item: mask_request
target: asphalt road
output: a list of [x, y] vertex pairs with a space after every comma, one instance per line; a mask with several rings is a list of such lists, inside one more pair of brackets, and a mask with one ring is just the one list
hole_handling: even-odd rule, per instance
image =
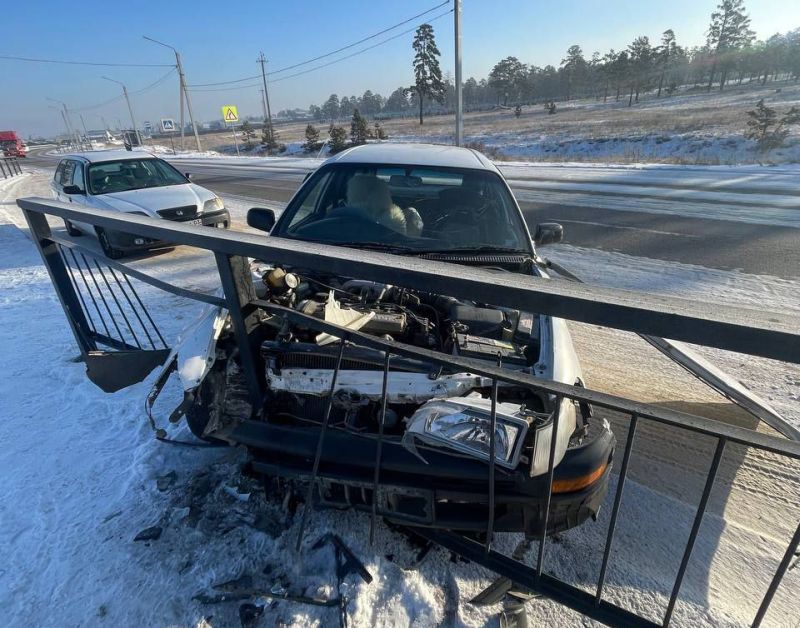
[[[724, 270], [740, 270], [747, 273], [792, 278], [800, 278], [800, 229], [730, 220], [720, 220], [660, 213], [650, 213], [608, 208], [615, 198], [631, 200], [631, 195], [617, 195], [612, 191], [593, 196], [581, 193], [581, 203], [570, 203], [571, 194], [561, 194], [553, 201], [553, 194], [541, 193], [542, 201], [525, 200], [520, 203], [531, 231], [538, 222], [554, 221], [563, 223], [566, 244]], [[197, 160], [175, 160], [177, 166], [192, 173], [194, 182], [223, 195], [233, 195], [251, 200], [255, 206], [259, 200], [287, 202], [300, 185], [306, 173], [302, 168], [206, 164]], [[34, 154], [27, 161], [32, 165], [48, 168], [54, 167], [55, 158]], [[717, 210], [723, 216], [728, 209], [736, 210], [736, 201], [730, 201], [730, 208], [723, 202], [706, 203], [707, 214]], [[668, 184], [673, 191], [672, 202], [681, 203], [680, 172]], [[525, 189], [526, 200], [536, 196], [536, 190]], [[687, 180], [687, 195], [692, 186]], [[765, 207], [764, 212], [768, 215], [771, 208]]]

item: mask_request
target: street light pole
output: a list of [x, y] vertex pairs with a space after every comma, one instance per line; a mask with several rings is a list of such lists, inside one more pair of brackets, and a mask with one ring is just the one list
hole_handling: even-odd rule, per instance
[[62, 105], [62, 115], [70, 137], [70, 142], [75, 143], [76, 145], [80, 143], [77, 132], [72, 125], [70, 120], [69, 111], [66, 104], [62, 101], [46, 97], [46, 100], [53, 102], [58, 103]]
[[454, 22], [455, 44], [455, 90], [456, 112], [455, 146], [461, 146], [463, 143], [463, 112], [462, 89], [462, 62], [461, 39], [461, 0], [454, 0]]
[[142, 36], [147, 40], [171, 49], [175, 53], [177, 67], [178, 71], [182, 98], [181, 103], [181, 124], [182, 146], [183, 149], [183, 98], [185, 98], [187, 107], [195, 138], [197, 151], [201, 152], [202, 150], [196, 123], [193, 114], [192, 105], [186, 85], [186, 80], [179, 52], [172, 46], [146, 36]]
[[262, 51], [257, 61], [261, 66], [263, 86], [264, 101], [266, 105], [268, 129], [268, 135], [271, 146], [274, 142], [274, 138], [271, 114], [267, 84], [265, 66], [267, 60], [266, 59]]
[[111, 78], [104, 76], [102, 78], [118, 84], [122, 86], [123, 94], [127, 103], [131, 119], [132, 127], [137, 139], [139, 145], [141, 146], [143, 143], [138, 128], [129, 96], [126, 86], [121, 82]]

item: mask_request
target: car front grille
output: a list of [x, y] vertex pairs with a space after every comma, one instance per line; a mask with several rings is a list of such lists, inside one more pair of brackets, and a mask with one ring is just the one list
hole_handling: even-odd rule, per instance
[[183, 221], [193, 219], [197, 217], [197, 205], [189, 205], [191, 206], [186, 206], [164, 209], [157, 212], [162, 218], [175, 221]]

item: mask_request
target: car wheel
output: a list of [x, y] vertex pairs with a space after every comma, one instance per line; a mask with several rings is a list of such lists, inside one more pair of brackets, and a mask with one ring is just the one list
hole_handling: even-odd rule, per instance
[[105, 230], [99, 227], [95, 228], [100, 245], [105, 255], [110, 259], [119, 259], [124, 256], [124, 252], [112, 246]]
[[70, 221], [65, 219], [64, 221], [66, 230], [68, 234], [73, 237], [78, 237], [84, 235], [81, 231], [74, 227]]

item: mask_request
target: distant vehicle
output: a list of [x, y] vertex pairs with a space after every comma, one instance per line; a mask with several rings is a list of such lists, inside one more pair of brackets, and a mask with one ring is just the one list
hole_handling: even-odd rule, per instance
[[[191, 182], [188, 177], [163, 160], [144, 152], [131, 152], [118, 150], [66, 155], [59, 163], [51, 183], [54, 198], [67, 202], [74, 202], [94, 208], [148, 216], [197, 225], [228, 228], [230, 224], [230, 216], [221, 199], [209, 190]], [[117, 260], [128, 252], [168, 246], [168, 243], [104, 229], [92, 225], [65, 220], [66, 229], [72, 237], [86, 233], [95, 234], [106, 256]]]
[[27, 147], [19, 136], [13, 131], [0, 131], [0, 149], [5, 157], [27, 157]]

